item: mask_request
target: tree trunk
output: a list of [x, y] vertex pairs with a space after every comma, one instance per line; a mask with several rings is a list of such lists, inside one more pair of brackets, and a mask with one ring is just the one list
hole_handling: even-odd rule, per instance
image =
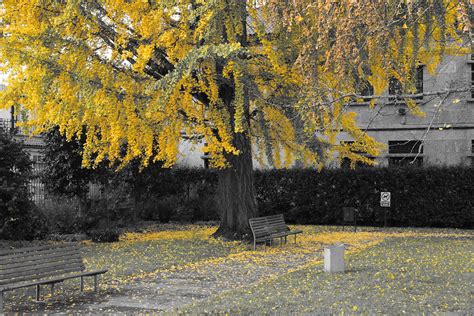
[[214, 235], [216, 237], [223, 237], [230, 240], [239, 240], [250, 239], [251, 235], [248, 219], [257, 216], [257, 204], [255, 196], [253, 166], [251, 152], [251, 144], [249, 138], [239, 132], [235, 137], [234, 145], [240, 150], [240, 154], [236, 156], [234, 155], [227, 157], [228, 161], [231, 165], [230, 168], [219, 171], [218, 184], [218, 199], [221, 216], [220, 226]]
[[[244, 103], [245, 133], [235, 133], [233, 140], [234, 147], [240, 151], [239, 155], [227, 154], [226, 158], [230, 166], [229, 168], [219, 171], [218, 184], [218, 199], [221, 216], [220, 226], [214, 235], [216, 237], [223, 237], [230, 240], [250, 240], [252, 235], [248, 222], [250, 218], [258, 216], [258, 211], [254, 183], [254, 176], [251, 143], [249, 136], [250, 126], [250, 103], [248, 87], [244, 86], [243, 101]], [[220, 86], [219, 95], [228, 109], [230, 118], [235, 117], [235, 109], [232, 103], [235, 97], [235, 85], [224, 84]], [[242, 30], [242, 34], [240, 38], [240, 44], [244, 47], [248, 46], [247, 39], [247, 10], [246, 1], [237, 2], [240, 6]], [[223, 64], [218, 64], [219, 74], [223, 77]], [[231, 119], [231, 128], [235, 129], [235, 122]]]

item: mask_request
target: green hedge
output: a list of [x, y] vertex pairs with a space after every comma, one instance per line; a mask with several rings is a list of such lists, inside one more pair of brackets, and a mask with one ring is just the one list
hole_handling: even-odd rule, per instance
[[390, 191], [392, 195], [391, 207], [387, 211], [388, 226], [420, 226], [474, 228], [474, 168], [449, 167], [433, 168], [369, 168], [354, 170], [324, 170], [320, 172], [305, 169], [297, 170], [282, 170], [260, 171], [256, 173], [256, 187], [260, 215], [283, 213], [289, 222], [305, 224], [335, 224], [340, 221], [342, 206], [355, 206], [360, 210], [361, 225], [381, 225], [383, 221], [383, 211], [380, 207], [380, 191]]
[[[359, 209], [360, 215], [359, 224], [364, 225], [383, 225], [385, 210], [380, 207], [380, 191], [391, 191], [391, 206], [387, 211], [387, 225], [393, 226], [443, 227], [474, 228], [474, 168], [452, 167], [432, 167], [430, 168], [366, 168], [355, 170], [325, 170], [319, 171], [307, 169], [270, 170], [256, 171], [255, 178], [259, 212], [260, 216], [283, 213], [288, 223], [309, 224], [339, 224], [342, 206], [353, 206]], [[177, 169], [164, 174], [162, 179], [167, 182], [166, 187], [177, 193], [182, 193], [186, 183], [207, 183], [211, 188], [217, 184], [217, 177], [215, 173], [204, 170], [181, 170]], [[203, 219], [210, 220], [216, 216], [215, 209], [208, 215], [204, 209]], [[207, 194], [211, 194], [216, 190], [209, 189], [199, 195], [204, 200]]]
[[[407, 168], [403, 169], [383, 168], [369, 168], [354, 170], [324, 170], [320, 172], [308, 169], [299, 169], [256, 171], [255, 176], [255, 184], [260, 216], [283, 213], [288, 223], [303, 224], [340, 224], [342, 206], [352, 206], [358, 208], [360, 212], [359, 225], [381, 226], [384, 221], [384, 210], [379, 206], [380, 192], [389, 190], [392, 194], [392, 204], [387, 213], [387, 225], [394, 226], [442, 227], [474, 228], [474, 168], [448, 167], [450, 168]], [[142, 196], [137, 217], [148, 220], [159, 220], [165, 222], [169, 220], [184, 221], [210, 221], [219, 219], [218, 209], [214, 194], [218, 183], [216, 172], [202, 169], [163, 169], [147, 181], [147, 194]], [[110, 213], [111, 220], [123, 217], [130, 218], [130, 212], [122, 214]], [[102, 207], [98, 215], [102, 218], [107, 217]]]

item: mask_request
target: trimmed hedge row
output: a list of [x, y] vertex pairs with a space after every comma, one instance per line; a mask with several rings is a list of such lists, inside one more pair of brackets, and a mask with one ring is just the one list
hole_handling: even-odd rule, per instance
[[342, 206], [353, 206], [359, 209], [361, 225], [382, 225], [384, 218], [384, 211], [380, 206], [380, 191], [391, 191], [391, 206], [387, 211], [388, 226], [416, 226], [474, 228], [474, 168], [450, 167], [433, 167], [431, 168], [378, 168], [351, 170], [324, 170], [320, 172], [305, 169], [297, 170], [282, 170], [260, 171], [256, 173], [256, 187], [260, 216], [283, 213], [288, 222], [306, 224], [335, 224], [340, 221]]
[[[474, 228], [474, 168], [454, 167], [431, 167], [427, 168], [369, 168], [354, 170], [326, 170], [296, 169], [256, 171], [255, 178], [259, 212], [260, 216], [283, 213], [288, 223], [309, 224], [339, 224], [343, 205], [359, 208], [361, 225], [383, 225], [385, 210], [380, 207], [380, 191], [391, 191], [391, 207], [387, 211], [387, 225], [393, 226], [443, 227]], [[218, 184], [216, 173], [203, 170], [181, 170], [177, 169], [162, 178], [172, 183], [168, 188], [181, 188], [187, 183], [206, 183], [212, 187]], [[206, 220], [213, 219], [214, 213], [205, 215]], [[216, 190], [207, 190], [208, 195]]]

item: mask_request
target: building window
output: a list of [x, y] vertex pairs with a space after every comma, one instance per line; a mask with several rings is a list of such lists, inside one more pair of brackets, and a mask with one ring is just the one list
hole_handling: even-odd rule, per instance
[[415, 86], [416, 90], [415, 94], [419, 94], [420, 95], [414, 98], [416, 99], [423, 99], [423, 89], [424, 79], [423, 75], [424, 67], [422, 66], [418, 66], [416, 70]]
[[[203, 161], [203, 166], [205, 169], [209, 169], [210, 167], [210, 157], [211, 159], [209, 152], [205, 151], [201, 157], [200, 157]], [[205, 147], [209, 144], [205, 143], [204, 145]]]
[[421, 167], [423, 164], [423, 145], [421, 141], [415, 141], [389, 141], [389, 154], [388, 161], [390, 167], [403, 167], [410, 166]]
[[363, 98], [363, 102], [370, 102], [372, 99], [374, 95], [374, 90], [372, 85], [368, 82], [365, 82], [361, 84], [359, 89], [360, 91], [360, 95], [364, 97], [365, 96], [368, 98]]
[[[405, 93], [402, 85], [399, 80], [395, 78], [391, 78], [389, 82], [389, 89], [388, 89], [390, 97], [389, 100], [391, 101], [402, 100], [401, 95]], [[424, 67], [419, 65], [416, 69], [415, 78], [415, 85], [416, 91], [412, 94], [417, 94], [412, 99], [419, 100], [423, 99], [423, 88], [424, 78], [423, 73]]]
[[400, 81], [392, 77], [389, 82], [389, 95], [394, 97], [402, 94], [402, 87]]

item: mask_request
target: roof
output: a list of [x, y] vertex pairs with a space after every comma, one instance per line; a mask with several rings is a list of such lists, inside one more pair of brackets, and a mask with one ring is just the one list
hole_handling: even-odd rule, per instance
[[43, 138], [39, 136], [33, 136], [23, 135], [19, 134], [21, 135], [16, 135], [14, 136], [15, 140], [23, 142], [24, 146], [27, 147], [32, 147], [41, 148], [45, 146], [45, 143]]

